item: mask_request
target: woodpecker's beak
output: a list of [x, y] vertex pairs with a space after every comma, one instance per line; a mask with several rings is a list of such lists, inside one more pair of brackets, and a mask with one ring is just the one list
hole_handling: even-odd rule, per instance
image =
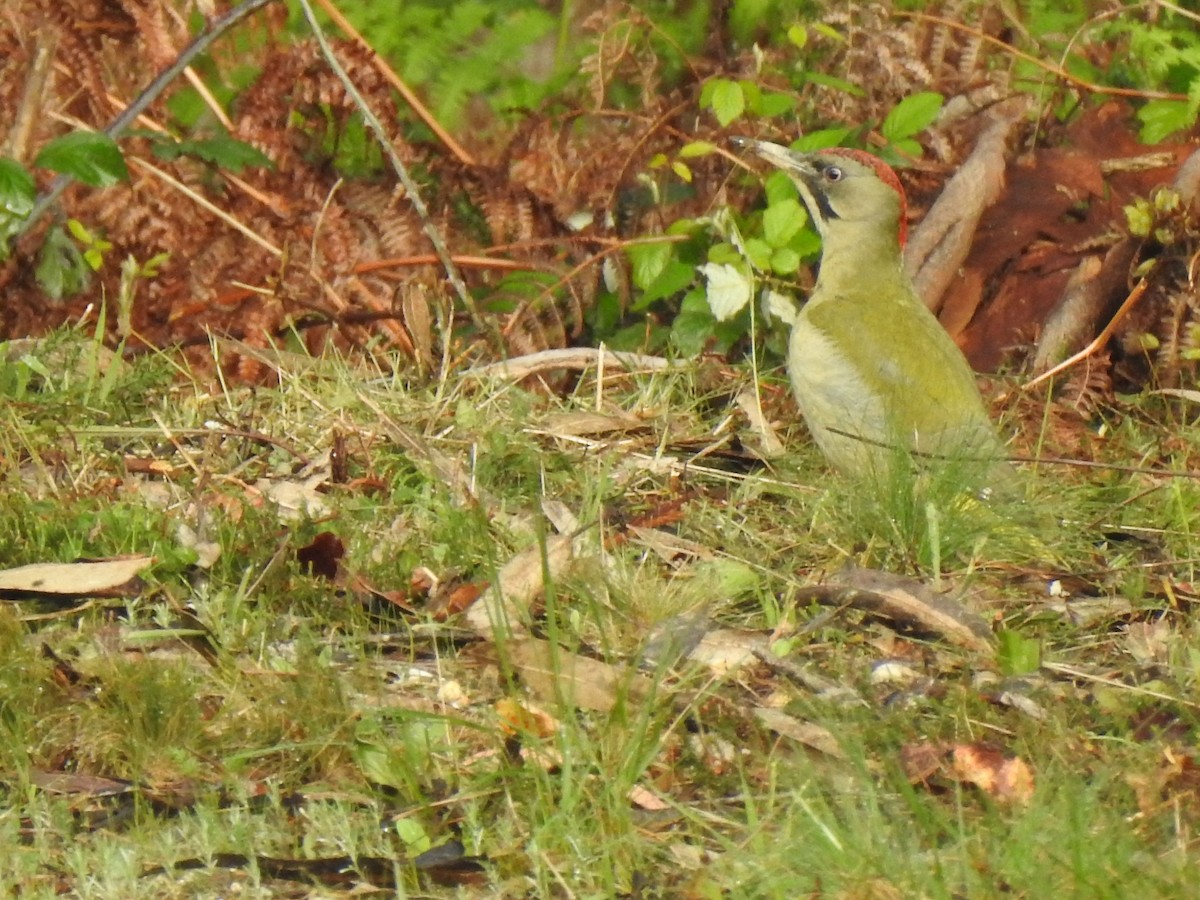
[[739, 149], [751, 151], [775, 167], [795, 176], [807, 178], [815, 175], [816, 171], [804, 155], [794, 152], [779, 144], [745, 137], [732, 137], [731, 144]]
[[808, 155], [795, 152], [779, 144], [745, 137], [733, 137], [730, 142], [737, 148], [750, 151], [785, 173], [793, 181], [806, 205], [818, 231], [823, 235], [826, 220], [836, 217], [820, 187], [820, 172]]

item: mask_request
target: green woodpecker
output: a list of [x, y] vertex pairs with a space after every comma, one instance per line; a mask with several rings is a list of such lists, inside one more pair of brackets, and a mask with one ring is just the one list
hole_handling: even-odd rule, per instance
[[736, 138], [735, 145], [750, 150], [784, 172], [793, 180], [822, 239], [822, 254], [816, 286], [793, 322], [787, 367], [797, 401], [816, 443], [834, 467], [855, 475], [886, 472], [900, 451], [924, 457], [928, 466], [936, 466], [939, 459], [981, 460], [989, 473], [1004, 453], [965, 357], [919, 297], [902, 267], [901, 252], [905, 234], [905, 193], [894, 171], [879, 159], [861, 151], [840, 148], [802, 154], [770, 142]]

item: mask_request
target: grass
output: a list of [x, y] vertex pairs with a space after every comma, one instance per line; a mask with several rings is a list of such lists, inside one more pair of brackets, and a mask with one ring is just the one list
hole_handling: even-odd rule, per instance
[[[808, 445], [783, 390], [769, 381], [764, 392], [790, 452], [767, 468], [708, 452], [723, 435], [756, 440], [728, 402], [738, 383], [708, 389], [697, 372], [609, 377], [600, 398], [590, 373], [573, 390], [550, 392], [456, 375], [420, 384], [341, 360], [280, 356], [278, 389], [227, 389], [164, 355], [119, 362], [85, 335], [64, 333], [26, 347], [0, 371], [4, 421], [0, 446], [0, 561], [4, 566], [139, 553], [157, 558], [143, 586], [127, 597], [62, 605], [29, 599], [0, 605], [0, 880], [29, 896], [273, 896], [375, 883], [382, 894], [540, 896], [1127, 897], [1189, 894], [1199, 645], [1189, 616], [1197, 558], [1195, 481], [1109, 472], [1030, 475], [1035, 504], [984, 504], [931, 475], [871, 485], [831, 477]], [[900, 631], [859, 611], [797, 605], [795, 591], [851, 564], [877, 567], [960, 593], [965, 604], [1048, 665], [1040, 669]], [[509, 559], [529, 549], [540, 591], [521, 610], [538, 643], [488, 641], [437, 609], [459, 590], [494, 582]], [[1159, 397], [1114, 420], [1102, 445], [1106, 459], [1194, 469], [1194, 423]], [[903, 764], [912, 748], [988, 745], [1027, 763], [1036, 783], [1028, 803], [1011, 801], [941, 772], [922, 783]], [[335, 581], [303, 572], [296, 552], [329, 531], [346, 547]], [[761, 706], [828, 733], [840, 752], [824, 753], [762, 724]], [[551, 558], [549, 512], [579, 523], [572, 565]], [[480, 864], [465, 871], [419, 855], [456, 842]], [[344, 446], [343, 481], [331, 481], [327, 452]], [[428, 596], [413, 587], [414, 572], [437, 579]], [[718, 649], [688, 658], [700, 637]], [[1104, 599], [1107, 613], [1074, 614]], [[881, 677], [883, 661], [906, 676]]]

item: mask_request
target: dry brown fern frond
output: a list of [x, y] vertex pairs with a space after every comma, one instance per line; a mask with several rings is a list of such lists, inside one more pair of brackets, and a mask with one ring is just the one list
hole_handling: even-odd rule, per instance
[[[844, 35], [844, 42], [828, 42], [829, 56], [820, 63], [823, 70], [832, 72], [862, 91], [855, 92], [824, 84], [814, 86], [814, 104], [818, 118], [849, 124], [879, 122], [903, 99], [917, 92], [935, 91], [949, 98], [964, 97], [961, 113], [970, 113], [1003, 98], [1008, 92], [1006, 72], [989, 66], [993, 47], [984, 38], [1001, 32], [1004, 23], [1000, 11], [992, 4], [972, 4], [970, 15], [978, 21], [966, 21], [965, 3], [952, 1], [900, 16], [889, 2], [853, 4], [827, 15], [824, 21]], [[950, 141], [935, 128], [927, 137], [940, 158], [949, 159], [952, 155]], [[949, 101], [946, 109], [956, 109]]]
[[654, 28], [653, 23], [631, 4], [617, 0], [610, 0], [584, 19], [581, 26], [581, 32], [594, 36], [596, 49], [581, 60], [579, 70], [588, 77], [588, 88], [594, 111], [608, 108], [608, 92], [613, 81], [624, 80], [641, 87], [644, 97], [651, 101], [659, 96], [660, 62], [646, 38], [649, 31]]
[[1059, 392], [1058, 400], [1060, 405], [1071, 410], [1084, 420], [1090, 420], [1103, 410], [1111, 408], [1115, 395], [1112, 377], [1112, 363], [1110, 354], [1102, 351], [1069, 373]]
[[1169, 289], [1163, 292], [1160, 317], [1155, 333], [1158, 344], [1155, 354], [1155, 372], [1160, 386], [1169, 387], [1195, 383], [1200, 355], [1200, 298], [1193, 287], [1189, 287], [1185, 282], [1176, 281]]
[[[275, 163], [279, 181], [286, 182], [296, 173], [311, 168], [310, 160], [319, 157], [323, 142], [339, 139], [360, 114], [338, 78], [334, 78], [315, 41], [302, 42], [270, 48], [262, 62], [261, 76], [238, 98], [234, 136], [257, 147]], [[334, 53], [373, 111], [385, 123], [391, 123], [390, 139], [406, 163], [416, 157], [398, 130], [399, 111], [390, 88], [373, 64], [371, 53], [354, 42], [335, 42]]]
[[[335, 42], [333, 51], [369, 107], [389, 128], [388, 140], [406, 166], [419, 173], [429, 219], [420, 219], [390, 173], [364, 152], [358, 168], [372, 173], [359, 182], [342, 181], [338, 147], [362, 135], [361, 114], [314, 42], [277, 42], [282, 4], [265, 10], [242, 58], [217, 44], [209, 54], [217, 81], [229, 64], [253, 64], [260, 72], [226, 111], [233, 137], [260, 149], [273, 165], [236, 172], [193, 158], [158, 159], [156, 142], [143, 136], [121, 140], [133, 179], [104, 191], [76, 186], [63, 196], [59, 213], [80, 220], [113, 246], [91, 289], [51, 306], [36, 282], [33, 257], [14, 257], [0, 272], [6, 295], [0, 326], [6, 333], [35, 333], [83, 315], [120, 289], [120, 263], [167, 256], [156, 276], [137, 283], [132, 311], [133, 343], [191, 345], [198, 357], [208, 352], [209, 333], [229, 334], [257, 347], [297, 329], [314, 348], [325, 342], [360, 348], [394, 347], [427, 364], [435, 351], [433, 321], [467, 325], [464, 310], [453, 311], [443, 269], [433, 262], [427, 228], [443, 233], [450, 252], [473, 261], [463, 269], [468, 286], [505, 343], [487, 351], [515, 353], [563, 346], [579, 337], [600, 288], [602, 260], [621, 264], [617, 255], [593, 255], [597, 246], [611, 248], [621, 224], [640, 230], [663, 224], [659, 217], [701, 214], [726, 178], [728, 166], [716, 157], [692, 162], [691, 195], [670, 210], [624, 202], [650, 159], [694, 138], [719, 138], [714, 123], [694, 115], [700, 80], [692, 70], [671, 95], [661, 91], [662, 68], [651, 41], [668, 39], [641, 12], [614, 2], [591, 13], [580, 27], [596, 46], [584, 67], [592, 98], [586, 109], [533, 115], [488, 165], [465, 164], [434, 145], [409, 143], [402, 129], [406, 114], [367, 48], [348, 42]], [[29, 65], [31, 23], [48, 21], [59, 38], [57, 68], [69, 72], [48, 91], [48, 123], [30, 142], [34, 148], [79, 121], [100, 128], [188, 38], [185, 0], [62, 0], [46, 19], [37, 0], [17, 0], [17, 25], [0, 19], [0, 47], [14, 50], [0, 65], [19, 83]], [[610, 109], [611, 88], [616, 84], [645, 98], [640, 108]], [[147, 112], [147, 127], [168, 129], [167, 104], [175, 85]], [[253, 360], [226, 360], [234, 377], [260, 377]], [[484, 342], [473, 321], [455, 335], [459, 340]], [[754, 69], [749, 53], [729, 64], [743, 74]], [[187, 137], [209, 136], [202, 125]], [[10, 101], [20, 92], [5, 83]]]

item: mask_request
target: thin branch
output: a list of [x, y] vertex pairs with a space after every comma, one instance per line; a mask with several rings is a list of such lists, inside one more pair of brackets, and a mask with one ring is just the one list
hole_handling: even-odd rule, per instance
[[[460, 267], [503, 271], [552, 271], [547, 264], [469, 255], [454, 255], [450, 258]], [[354, 271], [359, 274], [389, 269], [431, 265], [438, 263], [438, 258], [432, 254], [418, 254], [401, 257], [393, 257], [370, 260], [356, 265]]]
[[283, 250], [189, 187], [165, 171], [146, 161], [136, 157], [131, 157], [130, 162], [155, 177], [161, 180], [222, 221], [277, 259], [283, 258]]
[[476, 165], [476, 159], [449, 134], [424, 105], [419, 98], [398, 75], [374, 50], [371, 46], [330, 0], [316, 0], [341, 31], [372, 54], [375, 67], [400, 95], [414, 112], [457, 159], [465, 165], [471, 166]]
[[362, 113], [364, 119], [377, 138], [381, 151], [387, 157], [403, 186], [409, 201], [422, 223], [422, 230], [431, 243], [453, 289], [468, 312], [477, 328], [484, 332], [492, 332], [496, 338], [501, 338], [494, 326], [484, 320], [468, 290], [440, 232], [434, 224], [416, 183], [399, 157], [383, 125], [368, 104], [336, 57], [319, 23], [309, 0], [298, 0], [309, 26], [327, 62], [342, 83], [348, 94]]
[[[162, 71], [131, 104], [124, 109], [104, 130], [103, 134], [115, 140], [155, 101], [172, 81], [191, 64], [194, 59], [209, 48], [213, 42], [246, 17], [275, 0], [246, 0], [241, 4], [215, 20], [183, 50], [172, 64]], [[69, 175], [59, 175], [45, 194], [39, 197], [29, 215], [20, 228], [18, 236], [25, 234], [31, 229], [59, 198], [73, 180]]]
[[682, 367], [679, 363], [660, 357], [591, 348], [566, 348], [546, 350], [494, 363], [468, 368], [463, 374], [469, 377], [485, 377], [496, 376], [519, 380], [539, 372], [556, 369], [569, 369], [580, 370], [594, 367], [609, 366], [630, 371], [638, 370], [663, 371]]
[[1063, 68], [1023, 52], [1005, 41], [987, 34], [977, 28], [946, 18], [926, 13], [898, 11], [893, 13], [896, 17], [910, 18], [933, 23], [969, 34], [985, 42], [995, 45], [1019, 59], [1041, 68], [1068, 83], [1088, 92], [1119, 96], [1149, 99], [1187, 100], [1189, 95], [1159, 91], [1153, 91], [1102, 85], [1086, 81], [1073, 75]]
[[1145, 292], [1149, 283], [1148, 278], [1143, 278], [1134, 288], [1097, 337], [1081, 350], [1024, 384], [1021, 389], [1029, 390], [1095, 353], [1105, 345], [1123, 319]]

